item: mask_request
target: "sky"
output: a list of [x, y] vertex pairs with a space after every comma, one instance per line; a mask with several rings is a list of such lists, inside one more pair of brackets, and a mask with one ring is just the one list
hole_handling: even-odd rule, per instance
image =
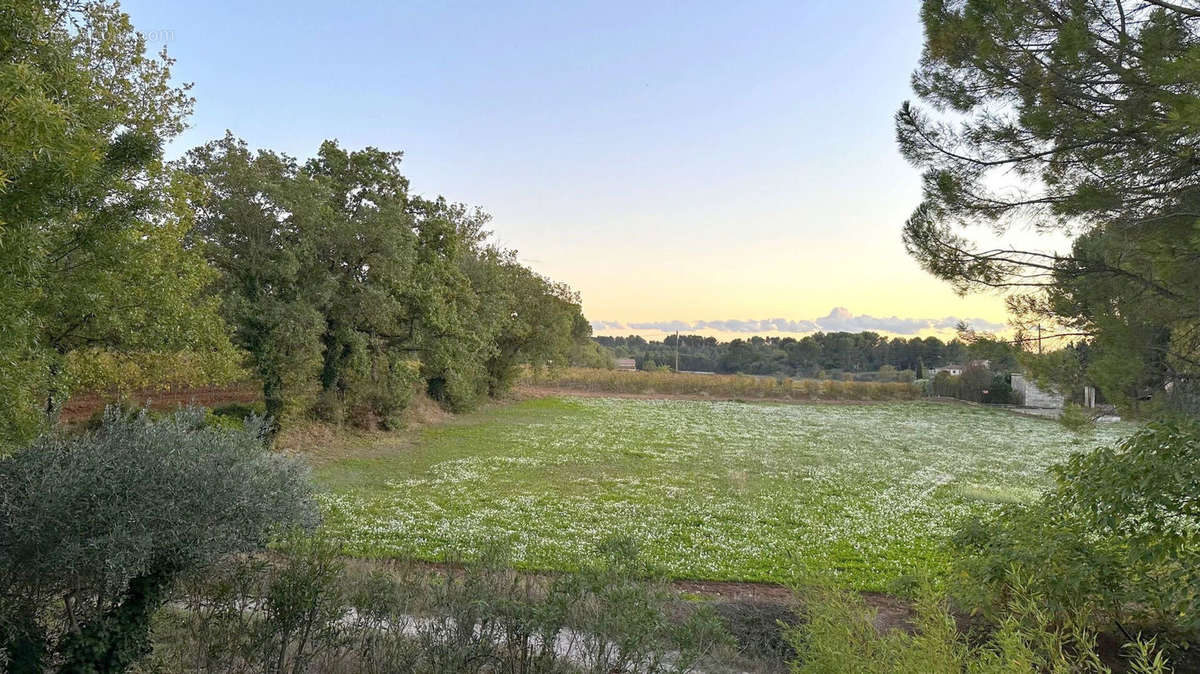
[[1003, 300], [995, 295], [957, 296], [948, 285], [929, 276], [902, 250], [901, 226], [920, 200], [919, 173], [898, 155], [892, 116], [906, 98], [922, 42], [917, 0], [689, 2], [277, 2], [128, 0], [122, 5], [154, 50], [166, 45], [178, 82], [192, 82], [197, 101], [190, 128], [167, 149], [172, 157], [231, 130], [251, 145], [308, 158], [329, 137], [352, 149], [368, 145], [405, 152], [404, 169], [414, 192], [479, 206], [493, 215], [494, 238], [539, 272], [580, 292], [585, 313], [599, 334], [642, 334], [651, 338], [678, 330], [722, 337], [868, 329], [899, 335], [950, 333], [960, 318], [981, 329], [1003, 329]]

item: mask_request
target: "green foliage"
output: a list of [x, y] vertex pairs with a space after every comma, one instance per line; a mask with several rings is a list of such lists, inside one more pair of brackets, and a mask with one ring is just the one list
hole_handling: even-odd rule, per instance
[[196, 226], [191, 235], [220, 274], [215, 288], [225, 320], [233, 327], [235, 343], [249, 353], [257, 377], [262, 383], [268, 414], [277, 421], [301, 404], [296, 402], [304, 388], [315, 380], [321, 359], [320, 334], [325, 327], [320, 308], [334, 289], [326, 274], [317, 273], [312, 230], [319, 226], [319, 190], [300, 171], [294, 160], [266, 152], [252, 154], [245, 144], [228, 135], [224, 139], [190, 151], [185, 169], [203, 181], [205, 190], [192, 204], [196, 212]]
[[275, 563], [235, 559], [208, 578], [189, 578], [186, 610], [160, 614], [155, 655], [142, 665], [145, 671], [207, 670], [284, 672], [333, 671], [452, 673], [481, 670], [526, 674], [691, 671], [704, 659], [723, 652], [730, 640], [707, 606], [691, 607], [679, 616], [674, 595], [637, 556], [636, 546], [627, 541], [609, 541], [582, 570], [551, 579], [513, 573], [504, 547], [488, 546], [476, 560], [451, 560], [442, 571], [420, 568], [346, 568], [328, 540], [294, 537], [278, 548]]
[[31, 651], [29, 644], [55, 645], [58, 651], [45, 662], [61, 662], [67, 671], [119, 671], [146, 652], [149, 617], [166, 599], [171, 584], [181, 572], [204, 567], [232, 553], [260, 550], [279, 526], [312, 525], [316, 519], [307, 472], [301, 466], [265, 450], [261, 419], [250, 419], [243, 430], [233, 431], [207, 426], [201, 409], [183, 410], [154, 423], [144, 413], [131, 417], [112, 409], [99, 430], [74, 437], [51, 435], [0, 461], [0, 550], [0, 647], [11, 654]]
[[[681, 624], [673, 624], [664, 612], [671, 595], [664, 586], [645, 582], [656, 577], [656, 571], [641, 558], [638, 542], [628, 538], [611, 538], [600, 543], [597, 556], [576, 575], [567, 578], [566, 593], [578, 597], [572, 622], [579, 632], [587, 671], [598, 674], [615, 671], [642, 671], [647, 672], [690, 671], [702, 656], [729, 644], [729, 638], [713, 612], [701, 609], [694, 612]], [[671, 657], [667, 657], [670, 649], [679, 649]]]
[[607, 348], [592, 340], [589, 340], [572, 344], [568, 356], [567, 366], [603, 369], [615, 369], [615, 360], [612, 350]]
[[126, 396], [133, 393], [178, 388], [195, 388], [226, 385], [247, 380], [249, 374], [243, 367], [244, 354], [227, 343], [218, 348], [202, 351], [185, 350], [165, 351], [119, 351], [111, 349], [84, 348], [73, 351], [66, 359], [66, 372], [64, 376], [73, 392], [92, 392]]
[[930, 389], [934, 396], [959, 398], [962, 394], [962, 389], [960, 377], [952, 375], [947, 371], [943, 371], [938, 372], [931, 381]]
[[5, 101], [0, 140], [0, 272], [5, 281], [0, 291], [0, 388], [0, 439], [10, 443], [26, 439], [55, 414], [70, 388], [68, 357], [81, 347], [103, 347], [121, 352], [190, 350], [196, 353], [227, 348], [228, 341], [213, 302], [201, 294], [211, 275], [200, 256], [180, 243], [193, 222], [187, 201], [194, 183], [162, 166], [158, 148], [181, 131], [192, 104], [186, 89], [170, 85], [169, 58], [147, 56], [144, 41], [114, 2], [14, 0], [5, 4], [0, 31], [0, 100]]
[[973, 338], [969, 343], [956, 338], [946, 343], [936, 337], [889, 338], [870, 331], [857, 333], [840, 332], [818, 333], [797, 339], [790, 337], [756, 337], [720, 342], [715, 338], [696, 335], [671, 335], [660, 341], [650, 341], [635, 335], [624, 337], [598, 336], [593, 341], [612, 351], [615, 357], [633, 357], [639, 364], [651, 359], [658, 364], [674, 363], [677, 350], [680, 370], [706, 372], [808, 377], [823, 379], [836, 378], [838, 373], [851, 379], [889, 381], [910, 381], [916, 379], [918, 367], [942, 365], [973, 360], [990, 360], [997, 371], [1008, 372], [1015, 368], [1018, 349], [1010, 344], [982, 336]]
[[[961, 632], [947, 605], [926, 589], [914, 606], [911, 630], [899, 625], [877, 626], [877, 615], [859, 595], [819, 585], [804, 588], [802, 622], [787, 633], [797, 653], [792, 669], [795, 674], [842, 672], [892, 674], [1022, 674], [1028, 672], [1069, 672], [1107, 674], [1112, 671], [1100, 657], [1096, 633], [1071, 614], [1047, 614], [1042, 597], [1019, 585], [1015, 589], [996, 628], [982, 636]], [[1121, 664], [1134, 672], [1166, 674], [1171, 671], [1164, 656], [1153, 640], [1131, 639]]]
[[[715, 400], [637, 400], [591, 397], [540, 398], [484, 409], [452, 424], [425, 429], [398, 452], [394, 440], [380, 439], [369, 452], [354, 450], [345, 456], [318, 438], [316, 451], [329, 458], [317, 471], [326, 529], [359, 558], [413, 557], [435, 562], [456, 551], [474, 550], [495, 539], [513, 540], [513, 563], [524, 569], [561, 571], [578, 567], [586, 550], [607, 536], [637, 531], [646, 559], [678, 578], [785, 583], [797, 565], [838, 570], [838, 582], [860, 590], [889, 591], [893, 579], [923, 569], [942, 576], [952, 561], [944, 542], [961, 518], [995, 509], [999, 503], [1029, 502], [1053, 482], [1044, 469], [1079, 450], [1081, 440], [1051, 421], [980, 407], [915, 402], [869, 405], [740, 403]], [[1133, 428], [1116, 422], [1097, 430], [1098, 442], [1114, 442]]]
[[1071, 431], [1082, 434], [1090, 432], [1094, 429], [1096, 421], [1095, 417], [1085, 408], [1075, 403], [1068, 403], [1064, 407], [1058, 419], [1061, 424]]
[[[1027, 337], [1043, 324], [1056, 326], [1054, 332], [1085, 339], [1092, 350], [1085, 373], [1113, 401], [1129, 407], [1149, 395], [1161, 395], [1166, 383], [1189, 384], [1200, 375], [1195, 355], [1200, 347], [1200, 274], [1194, 261], [1200, 246], [1195, 211], [1200, 177], [1193, 169], [1200, 115], [1200, 51], [1195, 8], [1188, 3], [1128, 2], [925, 0], [920, 11], [927, 40], [912, 86], [928, 109], [905, 102], [895, 117], [899, 146], [906, 158], [923, 171], [924, 198], [904, 227], [905, 247], [927, 270], [963, 291], [1001, 289], [1012, 291], [1008, 306]], [[1063, 233], [1075, 239], [1069, 253], [978, 243], [965, 233], [975, 226], [994, 236], [1018, 228]]]
[[1007, 376], [998, 374], [993, 377], [985, 392], [981, 395], [981, 401], [988, 404], [1013, 404], [1017, 403], [1016, 395]]
[[1042, 353], [1026, 352], [1021, 354], [1021, 365], [1030, 378], [1043, 390], [1063, 392], [1069, 399], [1081, 391], [1089, 382], [1087, 375], [1087, 361], [1090, 357], [1091, 350], [1085, 342]]
[[211, 413], [216, 416], [226, 417], [241, 421], [253, 416], [261, 417], [265, 415], [265, 406], [262, 402], [244, 403], [239, 403], [235, 402], [218, 406], [211, 409]]
[[959, 397], [963, 399], [978, 402], [982, 401], [984, 394], [993, 381], [993, 375], [988, 367], [980, 363], [970, 363], [963, 368], [962, 373], [958, 376], [959, 392]]
[[195, 236], [222, 277], [216, 287], [238, 345], [249, 352], [273, 418], [310, 406], [323, 420], [393, 428], [413, 393], [423, 384], [429, 394], [453, 410], [468, 409], [486, 395], [499, 395], [510, 387], [523, 364], [566, 363], [574, 346], [587, 341], [591, 329], [580, 313], [578, 297], [562, 284], [553, 284], [515, 261], [515, 253], [487, 245], [486, 214], [438, 199], [427, 200], [408, 194], [408, 181], [400, 172], [400, 153], [368, 148], [350, 152], [327, 140], [305, 165], [268, 151], [252, 153], [244, 143], [231, 135], [190, 152], [183, 166], [206, 185], [205, 195], [194, 203], [199, 216]]
[[591, 327], [579, 311], [580, 297], [563, 284], [555, 284], [516, 263], [511, 254], [494, 264], [494, 276], [507, 302], [499, 302], [495, 297], [486, 302], [502, 311], [509, 308], [508, 320], [502, 322], [495, 337], [495, 350], [487, 362], [489, 394], [496, 395], [508, 390], [521, 374], [520, 365], [529, 364], [535, 368], [553, 365], [566, 365], [571, 357], [573, 347], [590, 341]]
[[1195, 643], [1200, 633], [1200, 598], [1195, 591], [1200, 585], [1200, 511], [1193, 496], [1200, 476], [1200, 429], [1191, 421], [1154, 421], [1115, 448], [1107, 447], [1075, 456], [1055, 471], [1057, 486], [1032, 506], [1007, 506], [993, 516], [967, 524], [956, 537], [960, 591], [968, 604], [995, 618], [1000, 615], [1018, 584], [1028, 589], [1050, 615], [1077, 615], [1093, 628], [1116, 624], [1132, 634], [1132, 630], [1162, 633], [1176, 645]]

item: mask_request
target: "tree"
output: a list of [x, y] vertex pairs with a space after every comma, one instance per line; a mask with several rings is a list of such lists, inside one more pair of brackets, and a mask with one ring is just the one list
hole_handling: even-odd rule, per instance
[[[1090, 367], [1107, 373], [1108, 393], [1132, 398], [1171, 379], [1181, 385], [1195, 382], [1200, 341], [1200, 237], [1195, 226], [1200, 190], [1200, 77], [1200, 48], [1196, 33], [1200, 5], [1190, 1], [1127, 0], [1019, 2], [1015, 0], [925, 0], [921, 13], [926, 33], [925, 51], [913, 81], [916, 94], [942, 117], [906, 102], [896, 116], [899, 145], [906, 158], [924, 170], [924, 199], [904, 228], [905, 247], [930, 271], [964, 292], [995, 287], [1006, 291], [1018, 328], [1047, 320], [1063, 327], [1062, 333], [1092, 339], [1098, 354]], [[1055, 252], [1015, 246], [981, 247], [959, 229], [983, 225], [1002, 232], [1018, 227], [1078, 235], [1071, 250]]]
[[265, 151], [252, 153], [246, 144], [228, 133], [224, 138], [190, 151], [180, 166], [203, 182], [204, 190], [192, 204], [196, 214], [195, 243], [220, 274], [213, 289], [221, 302], [221, 312], [233, 330], [235, 343], [249, 354], [255, 371], [262, 384], [268, 415], [276, 421], [299, 400], [299, 391], [314, 381], [322, 359], [320, 336], [326, 327], [323, 309], [335, 287], [328, 273], [317, 265], [316, 230], [323, 226], [325, 202], [321, 185], [300, 171], [294, 159]]
[[0, 605], [0, 650], [6, 651], [14, 671], [40, 672], [55, 663], [68, 672], [121, 672], [149, 650], [150, 616], [165, 603], [176, 578], [233, 554], [259, 551], [282, 528], [314, 526], [318, 518], [307, 468], [264, 447], [265, 426], [252, 418], [241, 431], [206, 427], [203, 409], [183, 410], [160, 422], [151, 422], [144, 413], [126, 418], [110, 407], [99, 431], [80, 436], [50, 435], [0, 461]]
[[420, 372], [410, 338], [414, 317], [403, 299], [411, 284], [416, 255], [415, 220], [409, 210], [408, 181], [398, 170], [402, 154], [369, 147], [359, 151], [346, 151], [333, 141], [325, 141], [303, 172], [320, 187], [325, 203], [318, 212], [323, 221], [311, 226], [317, 265], [333, 286], [320, 310], [325, 321], [321, 341], [323, 359], [320, 381], [325, 408], [340, 411], [348, 409], [358, 418], [368, 415], [387, 426], [393, 425], [395, 416], [406, 406]]
[[0, 437], [12, 440], [27, 437], [41, 425], [39, 410], [52, 419], [69, 389], [68, 356], [81, 347], [101, 347], [120, 351], [218, 349], [229, 344], [213, 304], [198, 295], [208, 279], [203, 260], [180, 244], [192, 221], [185, 205], [193, 185], [161, 165], [160, 145], [180, 132], [192, 104], [186, 88], [170, 85], [170, 59], [145, 55], [145, 42], [113, 2], [16, 0], [6, 3], [0, 23], [0, 91], [4, 123], [0, 125], [0, 289]]
[[198, 220], [193, 239], [221, 275], [214, 287], [238, 345], [248, 351], [262, 385], [269, 415], [277, 420], [288, 410], [305, 410], [313, 402], [318, 415], [329, 421], [393, 427], [419, 382], [424, 381], [427, 392], [453, 410], [468, 408], [487, 394], [497, 395], [508, 388], [520, 363], [566, 362], [572, 344], [586, 339], [590, 331], [573, 292], [543, 278], [517, 262], [514, 253], [488, 245], [487, 214], [458, 204], [412, 196], [400, 168], [401, 153], [368, 148], [351, 152], [328, 140], [306, 164], [269, 151], [251, 152], [246, 143], [231, 135], [190, 151], [181, 166], [204, 183], [204, 194], [194, 202]]
[[958, 381], [960, 389], [959, 394], [960, 398], [977, 402], [982, 400], [984, 393], [989, 387], [993, 380], [993, 375], [989, 368], [980, 362], [974, 362], [965, 366], [962, 372], [958, 377]]
[[484, 282], [480, 257], [482, 244], [489, 234], [484, 228], [490, 219], [486, 213], [438, 198], [434, 200], [415, 199], [410, 207], [416, 219], [417, 255], [413, 273], [414, 281], [404, 297], [409, 309], [413, 335], [412, 346], [420, 353], [422, 374], [428, 393], [451, 409], [457, 411], [470, 408], [488, 393], [486, 361], [495, 351], [494, 339], [503, 318], [503, 305], [489, 306], [481, 297], [479, 290]]
[[499, 292], [497, 297], [490, 298], [487, 303], [499, 309], [502, 322], [498, 327], [495, 339], [495, 349], [486, 362], [489, 394], [494, 396], [507, 391], [515, 380], [521, 364], [529, 364], [538, 367], [553, 364], [567, 364], [573, 346], [590, 339], [591, 327], [581, 313], [578, 295], [565, 285], [553, 283], [516, 262], [514, 253], [498, 254], [489, 260]]

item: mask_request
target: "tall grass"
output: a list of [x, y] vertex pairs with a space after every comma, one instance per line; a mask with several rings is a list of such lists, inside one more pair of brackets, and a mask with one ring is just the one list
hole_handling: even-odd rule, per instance
[[909, 400], [920, 397], [920, 389], [912, 384], [903, 382], [878, 382], [799, 380], [741, 375], [710, 375], [664, 372], [626, 371], [586, 368], [562, 368], [546, 371], [527, 371], [522, 381], [529, 385], [579, 391], [630, 394], [656, 394], [709, 396], [723, 398], [862, 401]]
[[708, 603], [681, 602], [660, 575], [644, 561], [632, 539], [609, 539], [580, 570], [552, 577], [527, 576], [511, 571], [507, 549], [497, 546], [482, 551], [479, 560], [451, 562], [442, 570], [408, 565], [348, 567], [337, 544], [326, 539], [294, 537], [279, 544], [273, 558], [236, 558], [185, 581], [179, 600], [155, 616], [154, 650], [136, 669], [137, 674], [208, 671], [277, 674], [457, 674], [476, 671], [497, 674], [608, 674], [615, 671], [660, 674], [691, 672], [729, 658], [736, 646], [722, 619]]

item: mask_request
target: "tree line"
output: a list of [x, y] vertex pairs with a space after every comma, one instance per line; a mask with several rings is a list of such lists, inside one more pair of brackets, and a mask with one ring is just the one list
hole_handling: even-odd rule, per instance
[[617, 358], [634, 358], [640, 369], [674, 365], [677, 344], [679, 369], [685, 371], [828, 378], [867, 373], [910, 371], [913, 378], [924, 378], [929, 368], [957, 363], [964, 364], [978, 360], [988, 360], [993, 371], [1008, 372], [1016, 369], [1019, 348], [1001, 340], [984, 336], [944, 341], [936, 337], [892, 338], [870, 331], [858, 333], [842, 332], [817, 333], [799, 338], [757, 336], [725, 342], [699, 335], [670, 335], [662, 340], [651, 341], [635, 334], [625, 337], [597, 336], [593, 338], [596, 343], [610, 350]]
[[462, 409], [509, 387], [519, 366], [587, 356], [589, 330], [576, 293], [519, 263], [515, 253], [490, 243], [487, 213], [445, 200], [414, 195], [400, 169], [401, 153], [370, 147], [354, 150], [326, 140], [307, 161], [251, 146], [230, 134], [166, 162], [162, 148], [184, 129], [194, 102], [188, 87], [171, 83], [171, 58], [147, 54], [145, 41], [113, 2], [8, 2], [0, 28], [0, 99], [5, 107], [0, 132], [0, 271], [0, 437], [10, 441], [28, 438], [52, 422], [70, 392], [98, 382], [120, 388], [147, 371], [182, 380], [228, 380], [247, 370], [261, 384], [268, 413], [276, 419], [311, 410], [327, 419], [389, 425], [414, 391], [424, 390], [453, 410]]

